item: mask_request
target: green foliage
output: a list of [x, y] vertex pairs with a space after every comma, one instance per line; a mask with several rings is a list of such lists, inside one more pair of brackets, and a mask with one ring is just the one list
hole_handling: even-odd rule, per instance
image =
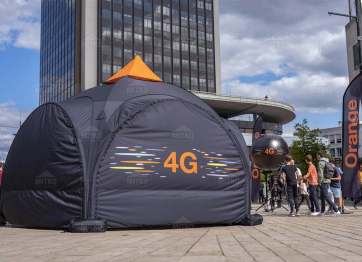
[[318, 138], [319, 129], [312, 129], [308, 126], [308, 122], [305, 118], [302, 123], [298, 123], [294, 125], [295, 131], [295, 135], [299, 138], [293, 142], [290, 148], [290, 153], [295, 161], [295, 163], [301, 165], [301, 171], [304, 176], [307, 172], [308, 166], [305, 162], [305, 155], [311, 155], [313, 159], [313, 164], [316, 165], [318, 161], [317, 158], [317, 152], [323, 149], [326, 153], [325, 157], [329, 157], [328, 153], [329, 149], [326, 145], [321, 142]]

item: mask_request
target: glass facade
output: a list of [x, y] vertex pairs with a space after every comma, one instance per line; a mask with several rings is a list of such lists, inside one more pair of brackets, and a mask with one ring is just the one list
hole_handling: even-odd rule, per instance
[[99, 0], [100, 31], [102, 46], [99, 57], [99, 73], [101, 81], [105, 81], [133, 59], [135, 55], [139, 55], [152, 70], [164, 81], [188, 89], [209, 92], [215, 92], [215, 53], [214, 48], [213, 1], [209, 0]]
[[76, 0], [42, 0], [41, 19], [41, 37], [40, 72], [39, 101], [40, 104], [51, 102], [63, 101], [75, 95], [75, 53], [76, 5]]

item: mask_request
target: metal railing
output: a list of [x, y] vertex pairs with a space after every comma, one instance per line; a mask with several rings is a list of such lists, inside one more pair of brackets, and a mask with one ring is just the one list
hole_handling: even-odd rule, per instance
[[210, 92], [197, 91], [193, 90], [188, 90], [201, 98], [207, 98], [215, 100], [215, 99], [225, 101], [237, 102], [246, 103], [252, 103], [261, 105], [272, 106], [276, 107], [283, 108], [290, 111], [295, 112], [295, 110], [293, 106], [287, 103], [275, 100], [269, 99], [259, 98], [245, 97], [230, 95], [218, 94]]

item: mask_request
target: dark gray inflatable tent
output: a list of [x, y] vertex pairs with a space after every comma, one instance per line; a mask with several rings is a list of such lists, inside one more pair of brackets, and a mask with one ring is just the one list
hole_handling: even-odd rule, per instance
[[71, 220], [106, 220], [108, 227], [118, 228], [188, 224], [212, 224], [237, 223], [250, 214], [250, 168], [249, 157], [243, 136], [234, 124], [220, 117], [204, 102], [196, 96], [181, 88], [161, 82], [138, 57], [105, 84], [83, 92], [64, 102], [44, 104], [37, 108], [26, 120], [16, 136], [7, 157], [3, 178], [0, 211], [9, 223], [33, 227], [50, 228], [67, 227]]

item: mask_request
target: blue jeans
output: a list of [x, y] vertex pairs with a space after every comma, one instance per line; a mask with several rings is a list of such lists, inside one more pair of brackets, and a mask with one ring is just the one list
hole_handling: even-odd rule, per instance
[[321, 212], [323, 213], [325, 210], [325, 202], [326, 200], [332, 209], [336, 212], [338, 211], [338, 209], [332, 201], [328, 194], [328, 190], [329, 184], [322, 183], [321, 186]]
[[317, 195], [317, 185], [309, 185], [310, 200], [311, 204], [311, 212], [320, 212], [320, 207]]

